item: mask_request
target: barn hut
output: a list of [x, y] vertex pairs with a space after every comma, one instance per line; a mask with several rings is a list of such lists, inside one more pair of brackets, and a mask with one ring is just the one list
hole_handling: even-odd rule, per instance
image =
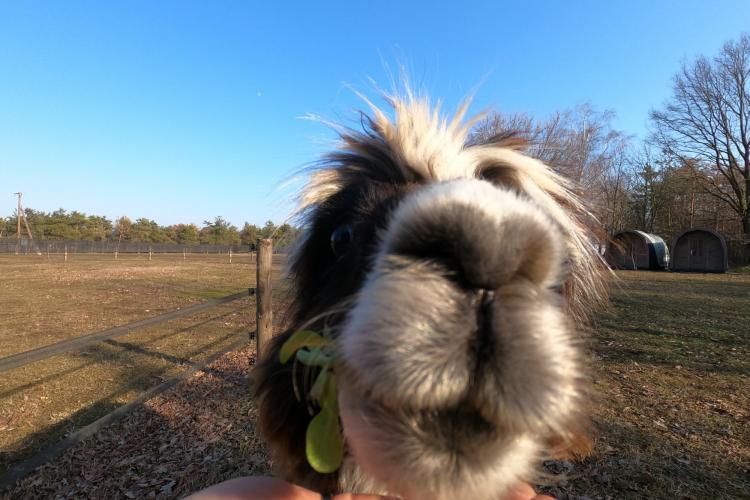
[[724, 237], [716, 231], [706, 228], [692, 228], [681, 232], [672, 240], [672, 261], [669, 269], [676, 271], [707, 272], [715, 272], [722, 273], [728, 271], [728, 248]]
[[617, 269], [642, 270], [663, 270], [667, 268], [669, 261], [669, 254], [666, 244], [662, 238], [656, 235], [636, 230], [625, 230], [614, 235], [607, 248], [605, 258], [610, 266]]

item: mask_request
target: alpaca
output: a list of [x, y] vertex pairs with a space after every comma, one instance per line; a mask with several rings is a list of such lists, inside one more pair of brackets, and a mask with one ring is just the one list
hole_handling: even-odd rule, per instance
[[[506, 133], [476, 145], [468, 140], [471, 128], [480, 117], [466, 120], [467, 101], [448, 119], [424, 97], [409, 92], [403, 97], [386, 96], [392, 116], [367, 101], [372, 113], [362, 115], [362, 130], [339, 128], [341, 146], [323, 159], [313, 171], [300, 199], [306, 229], [289, 262], [293, 288], [288, 330], [275, 338], [255, 368], [255, 394], [259, 407], [259, 429], [271, 449], [275, 468], [285, 479], [330, 495], [339, 492], [386, 493], [407, 498], [451, 498], [495, 499], [520, 481], [533, 479], [541, 459], [555, 453], [585, 448], [586, 375], [575, 330], [603, 298], [603, 265], [588, 238], [591, 217], [568, 183], [544, 164], [520, 153], [523, 141]], [[305, 397], [310, 375], [278, 360], [281, 346], [297, 329], [330, 330], [334, 344], [339, 406], [345, 444], [344, 462], [336, 472], [322, 474], [312, 469], [305, 457], [305, 433], [315, 404]]]

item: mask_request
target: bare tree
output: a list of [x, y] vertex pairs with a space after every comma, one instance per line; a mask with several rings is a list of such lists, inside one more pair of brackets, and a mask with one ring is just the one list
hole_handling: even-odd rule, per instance
[[700, 57], [693, 62], [684, 64], [681, 70], [674, 78], [673, 95], [662, 110], [652, 111], [651, 118], [655, 126], [653, 138], [667, 153], [678, 158], [686, 165], [692, 166], [702, 185], [710, 195], [726, 203], [741, 219], [743, 232], [746, 238], [750, 237], [750, 90], [747, 83], [750, 78], [750, 36], [744, 34], [739, 40], [727, 42], [715, 58]]
[[526, 153], [543, 161], [559, 173], [575, 182], [581, 189], [581, 193], [589, 202], [600, 221], [610, 233], [622, 227], [629, 179], [626, 170], [625, 157], [629, 138], [610, 126], [615, 113], [609, 111], [599, 112], [585, 103], [573, 109], [556, 113], [546, 120], [538, 121], [526, 114], [509, 114], [493, 113], [478, 124], [473, 131], [470, 142], [481, 143], [498, 136], [506, 136], [514, 133], [529, 142]]
[[632, 165], [626, 159], [625, 155], [622, 155], [610, 165], [600, 184], [600, 189], [597, 206], [597, 215], [609, 237], [631, 225], [632, 186], [633, 180]]

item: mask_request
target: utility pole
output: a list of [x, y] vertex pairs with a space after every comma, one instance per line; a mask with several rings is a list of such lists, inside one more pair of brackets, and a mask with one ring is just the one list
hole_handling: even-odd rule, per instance
[[19, 192], [13, 194], [17, 196], [17, 231], [16, 236], [17, 234], [17, 240], [20, 240], [21, 236], [21, 217], [22, 203], [21, 199], [23, 193]]
[[24, 225], [29, 239], [33, 241], [33, 236], [30, 229], [22, 204], [22, 200], [23, 192], [17, 192], [13, 194], [16, 195], [18, 199], [17, 202], [17, 238], [20, 242], [21, 236], [21, 219], [23, 219]]
[[23, 219], [24, 224], [29, 241], [27, 248], [27, 254], [32, 246], [33, 245], [36, 250], [36, 255], [42, 255], [38, 248], [33, 242], [33, 236], [27, 219], [25, 215], [25, 211], [23, 207], [22, 200], [23, 193], [17, 192], [13, 194], [18, 197], [17, 204], [17, 237], [16, 254], [20, 253], [21, 245], [21, 219]]

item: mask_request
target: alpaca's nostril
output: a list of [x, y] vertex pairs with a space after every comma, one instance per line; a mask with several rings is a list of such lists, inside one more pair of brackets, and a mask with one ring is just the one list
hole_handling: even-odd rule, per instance
[[554, 292], [540, 288], [527, 281], [505, 286], [494, 293], [492, 299], [483, 298], [479, 317], [483, 318], [484, 329], [478, 330], [475, 342], [476, 363], [472, 381], [470, 402], [485, 419], [508, 428], [541, 429], [560, 421], [571, 411], [577, 400], [577, 351], [571, 340], [569, 327], [560, 307], [559, 299]]

